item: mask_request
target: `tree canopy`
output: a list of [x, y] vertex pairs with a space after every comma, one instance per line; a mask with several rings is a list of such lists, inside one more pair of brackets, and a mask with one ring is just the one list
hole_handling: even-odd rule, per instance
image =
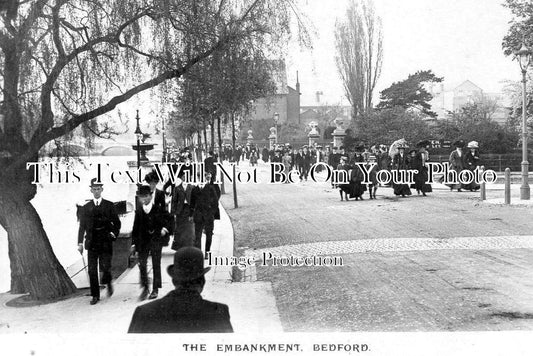
[[268, 60], [261, 49], [247, 48], [235, 45], [230, 45], [197, 66], [184, 75], [183, 80], [176, 104], [176, 110], [171, 119], [171, 124], [175, 124], [175, 131], [182, 131], [186, 136], [202, 130], [209, 124], [214, 131], [215, 123], [220, 123], [233, 115], [238, 115], [242, 118], [252, 107], [253, 100], [274, 94], [276, 88], [272, 77], [277, 61]]
[[380, 17], [376, 15], [373, 3], [368, 0], [351, 0], [347, 9], [345, 18], [337, 21], [335, 25], [336, 63], [338, 71], [343, 83], [346, 97], [352, 106], [352, 116], [356, 117], [372, 108], [372, 102], [373, 92], [381, 72], [383, 56], [382, 33], [382, 26]]
[[509, 125], [502, 127], [491, 119], [490, 108], [488, 113], [487, 108], [482, 102], [471, 102], [463, 106], [458, 112], [450, 113], [447, 121], [441, 125], [440, 130], [448, 136], [443, 138], [450, 140], [455, 140], [461, 138], [469, 141], [474, 140], [479, 142], [481, 150], [485, 152], [498, 153], [506, 153], [510, 152], [517, 147], [519, 137], [518, 130], [513, 126]]
[[368, 145], [381, 144], [390, 144], [397, 139], [404, 138], [409, 142], [415, 143], [432, 137], [432, 133], [426, 122], [422, 120], [422, 116], [418, 113], [406, 110], [400, 106], [393, 108], [373, 111], [364, 115], [357, 120], [354, 130], [356, 137]]
[[378, 109], [390, 109], [398, 106], [405, 109], [410, 108], [414, 108], [418, 110], [423, 114], [432, 117], [437, 117], [436, 113], [432, 111], [429, 102], [433, 97], [424, 87], [424, 83], [440, 82], [444, 79], [436, 76], [431, 70], [424, 70], [409, 75], [408, 78], [402, 81], [393, 83], [389, 88], [385, 89], [381, 92], [381, 101], [377, 106]]
[[510, 22], [509, 30], [503, 39], [502, 45], [505, 55], [511, 55], [518, 51], [524, 42], [529, 49], [533, 48], [533, 3], [528, 0], [506, 0], [503, 5], [509, 9], [514, 17]]
[[[260, 47], [275, 51], [289, 38], [292, 15], [298, 11], [293, 1], [261, 0], [105, 0], [30, 0], [3, 2], [0, 8], [0, 74], [2, 78], [0, 96], [0, 223], [8, 233], [12, 288], [12, 293], [29, 293], [36, 298], [52, 298], [73, 293], [74, 286], [55, 257], [38, 215], [30, 202], [36, 192], [36, 186], [32, 184], [31, 171], [26, 170], [26, 163], [37, 160], [39, 150], [49, 141], [62, 137], [77, 128], [107, 114], [139, 93], [171, 80], [177, 80], [198, 64], [230, 45], [237, 44], [250, 48]], [[303, 41], [307, 39], [305, 30], [297, 32]]]

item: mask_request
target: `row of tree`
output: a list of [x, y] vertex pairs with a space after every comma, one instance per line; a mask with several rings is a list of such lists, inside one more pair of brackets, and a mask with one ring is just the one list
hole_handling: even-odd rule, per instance
[[[95, 119], [104, 118], [118, 106], [142, 92], [166, 83], [180, 88], [178, 117], [184, 118], [197, 113], [203, 121], [190, 123], [196, 127], [243, 110], [254, 95], [268, 91], [261, 81], [230, 83], [235, 86], [252, 85], [238, 90], [252, 92], [245, 100], [232, 98], [232, 90], [226, 90], [223, 103], [206, 101], [218, 97], [229, 79], [256, 69], [263, 64], [260, 49], [275, 49], [283, 46], [290, 34], [291, 22], [298, 10], [292, 0], [160, 0], [154, 1], [90, 0], [37, 0], [21, 1], [11, 0], [0, 4], [0, 73], [1, 77], [0, 122], [0, 225], [7, 231], [11, 272], [11, 293], [28, 293], [35, 299], [51, 299], [75, 293], [76, 288], [55, 256], [38, 213], [30, 202], [36, 194], [36, 186], [32, 184], [31, 171], [26, 170], [26, 163], [38, 160], [39, 150], [50, 141], [63, 137], [80, 127], [90, 125], [95, 133]], [[298, 35], [305, 40], [306, 31], [298, 31]], [[244, 63], [244, 69], [230, 63]]]
[[[276, 87], [272, 76], [280, 62], [267, 59], [260, 46], [252, 48], [239, 45], [233, 45], [225, 48], [198, 65], [186, 74], [180, 84], [174, 111], [169, 115], [170, 131], [173, 136], [179, 138], [186, 138], [196, 134], [199, 139], [200, 146], [202, 146], [202, 137], [206, 147], [215, 147], [215, 136], [218, 146], [222, 146], [222, 130], [230, 123], [233, 131], [236, 120], [241, 119], [249, 113], [253, 105], [253, 101], [259, 98], [267, 97], [275, 93]], [[210, 130], [210, 142], [207, 142], [207, 130]]]

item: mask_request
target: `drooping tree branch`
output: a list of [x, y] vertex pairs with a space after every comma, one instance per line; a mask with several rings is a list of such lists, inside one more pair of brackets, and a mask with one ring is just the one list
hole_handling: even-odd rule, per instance
[[169, 79], [178, 78], [182, 75], [198, 62], [206, 58], [221, 47], [226, 40], [222, 39], [213, 46], [207, 51], [197, 56], [192, 60], [188, 62], [185, 66], [175, 70], [169, 70], [155, 77], [129, 89], [122, 94], [114, 97], [104, 105], [85, 113], [74, 116], [69, 120], [60, 126], [52, 128], [38, 135], [34, 135], [26, 151], [17, 158], [7, 169], [18, 167], [36, 154], [41, 147], [48, 142], [64, 135], [73, 130], [81, 124], [113, 110], [118, 105], [128, 100], [135, 95], [143, 91], [154, 87]]
[[145, 10], [125, 22], [117, 28], [117, 30], [103, 36], [90, 40], [83, 45], [72, 50], [69, 54], [62, 57], [59, 57], [43, 86], [41, 97], [41, 123], [34, 133], [34, 137], [37, 137], [53, 126], [53, 116], [51, 97], [53, 87], [60, 75], [62, 71], [67, 65], [81, 54], [88, 51], [92, 51], [97, 45], [105, 43], [119, 43], [122, 32], [130, 25], [136, 21], [149, 14], [149, 10]]

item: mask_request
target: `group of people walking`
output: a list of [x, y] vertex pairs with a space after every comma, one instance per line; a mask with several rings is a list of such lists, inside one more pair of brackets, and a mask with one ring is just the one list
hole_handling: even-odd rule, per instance
[[[391, 185], [395, 195], [405, 197], [412, 194], [412, 189], [416, 190], [417, 194], [427, 195], [426, 193], [432, 192], [432, 186], [428, 183], [428, 169], [426, 164], [429, 160], [429, 152], [430, 142], [426, 140], [417, 143], [415, 147], [410, 150], [406, 143], [402, 142], [390, 148], [384, 145], [374, 146], [369, 150], [364, 147], [357, 148], [351, 160], [347, 156], [341, 156], [341, 161], [336, 169], [349, 171], [349, 184], [340, 184], [339, 189], [343, 201], [343, 192], [346, 198], [363, 199], [363, 194], [368, 188], [371, 199], [375, 199], [375, 195], [378, 185], [376, 177], [377, 171], [386, 170], [393, 173]], [[455, 149], [451, 153], [448, 161], [450, 168], [458, 174], [464, 170], [474, 171], [479, 165], [479, 144], [475, 141], [470, 141], [467, 146], [463, 139], [454, 142]], [[463, 190], [476, 191], [481, 187], [475, 181], [467, 184], [462, 183], [448, 184], [451, 190], [456, 189], [459, 193]], [[361, 169], [357, 169], [356, 163], [364, 162], [369, 170], [369, 164], [377, 163], [370, 172], [370, 183], [362, 184], [364, 177]], [[405, 183], [408, 177], [407, 170], [416, 171], [413, 175], [411, 183]], [[465, 152], [465, 145], [468, 150]]]
[[[465, 170], [474, 171], [479, 165], [480, 158], [479, 155], [479, 147], [478, 142], [472, 141], [467, 144], [467, 146], [463, 140], [459, 140], [454, 143], [455, 150], [451, 152], [449, 160], [450, 167], [459, 174], [461, 171]], [[463, 190], [475, 191], [480, 189], [480, 185], [473, 181], [468, 184], [459, 183], [455, 184], [448, 184], [452, 192], [455, 188], [459, 193]], [[466, 146], [466, 153], [465, 150], [465, 144]]]
[[[418, 195], [427, 196], [432, 190], [432, 186], [428, 182], [428, 171], [426, 163], [429, 159], [429, 149], [432, 143], [428, 140], [419, 141], [411, 150], [404, 140], [398, 140], [389, 147], [383, 144], [370, 147], [360, 145], [348, 153], [343, 146], [337, 147], [315, 145], [311, 146], [305, 145], [298, 149], [292, 148], [290, 144], [276, 145], [268, 150], [265, 145], [261, 152], [261, 159], [265, 162], [273, 162], [282, 163], [285, 175], [294, 169], [299, 172], [300, 182], [308, 179], [310, 169], [314, 164], [319, 162], [329, 165], [338, 171], [344, 171], [349, 183], [331, 185], [339, 189], [341, 200], [363, 200], [364, 193], [368, 190], [370, 199], [376, 199], [376, 191], [380, 185], [377, 179], [377, 173], [383, 169], [393, 174], [391, 182], [384, 186], [391, 186], [395, 195], [403, 197], [411, 195], [414, 189]], [[459, 140], [454, 143], [455, 149], [450, 155], [449, 160], [450, 167], [458, 173], [465, 169], [473, 171], [479, 166], [479, 144], [475, 141], [470, 141], [467, 146], [463, 140]], [[451, 189], [476, 191], [480, 186], [474, 182], [469, 184], [452, 184], [448, 185]], [[248, 158], [252, 166], [257, 164], [256, 148], [252, 145]], [[364, 174], [358, 165], [364, 164], [370, 172], [370, 182], [364, 182]], [[406, 170], [417, 170], [410, 183], [400, 182], [408, 177]], [[321, 171], [324, 166], [317, 166], [317, 172]]]
[[[183, 166], [177, 174], [177, 180], [163, 186], [170, 189], [170, 203], [169, 205], [166, 192], [157, 188], [159, 181], [158, 175], [153, 171], [145, 175], [144, 184], [139, 186], [136, 193], [138, 205], [136, 209], [131, 235], [132, 239], [131, 251], [137, 255], [142, 292], [138, 300], [156, 299], [162, 286], [161, 267], [162, 248], [169, 245], [171, 235], [175, 236], [171, 248], [176, 251], [173, 258], [174, 263], [166, 268], [175, 288], [164, 297], [137, 307], [132, 317], [128, 333], [164, 333], [233, 332], [228, 306], [224, 304], [204, 300], [201, 295], [206, 282], [205, 275], [211, 268], [203, 266], [210, 250], [215, 219], [219, 218], [218, 203], [220, 191], [212, 179], [214, 163], [212, 153], [204, 162], [207, 168], [204, 182], [195, 185], [188, 183], [193, 170], [188, 166]], [[100, 282], [106, 285], [108, 297], [112, 296], [114, 291], [112, 282], [111, 267], [113, 244], [120, 232], [121, 222], [113, 203], [102, 198], [103, 184], [94, 177], [89, 186], [94, 198], [78, 209], [79, 226], [78, 241], [78, 249], [82, 254], [84, 246], [88, 254], [88, 270], [91, 293], [91, 306], [100, 302]], [[153, 277], [153, 285], [150, 293], [147, 266], [148, 256], [152, 257]], [[203, 230], [206, 236], [204, 253], [201, 249], [201, 239]], [[190, 157], [185, 151], [179, 158], [187, 161]], [[102, 274], [101, 282], [98, 277], [99, 267]]]
[[[214, 220], [220, 218], [218, 203], [220, 196], [220, 189], [213, 181], [212, 177], [213, 173], [210, 169], [205, 171], [205, 176], [201, 183], [195, 185], [190, 183], [192, 173], [191, 166], [183, 166], [177, 175], [177, 179], [174, 184], [170, 184], [171, 200], [168, 206], [165, 200], [165, 192], [156, 188], [159, 178], [155, 171], [147, 174], [145, 180], [148, 184], [139, 187], [137, 194], [143, 208], [136, 210], [132, 234], [132, 252], [138, 252], [142, 291], [140, 299], [155, 299], [158, 295], [158, 290], [161, 286], [161, 280], [160, 259], [162, 247], [169, 245], [170, 233], [174, 236], [171, 248], [176, 251], [184, 247], [193, 246], [201, 250], [202, 233], [205, 232], [205, 259], [210, 251], [214, 227]], [[146, 260], [151, 253], [154, 277], [152, 292], [148, 295], [149, 291], [148, 280], [146, 274]]]
[[[305, 145], [299, 149], [292, 149], [289, 145], [284, 149], [278, 147], [272, 151], [272, 156], [269, 152], [269, 161], [275, 163], [282, 163], [284, 171], [286, 175], [291, 171], [296, 169], [299, 173], [300, 181], [308, 181], [309, 171], [312, 165], [316, 160], [311, 153], [307, 145]], [[286, 183], [290, 183], [287, 180]]]
[[[214, 164], [212, 156], [206, 160], [205, 178], [198, 184], [191, 184], [192, 166], [182, 166], [174, 182], [163, 185], [167, 192], [158, 189], [159, 177], [155, 171], [146, 174], [143, 184], [139, 186], [136, 193], [137, 203], [131, 236], [132, 240], [131, 253], [137, 255], [142, 291], [139, 300], [158, 298], [158, 292], [162, 285], [161, 278], [161, 258], [162, 248], [169, 245], [171, 236], [173, 235], [172, 249], [176, 251], [182, 248], [191, 246], [201, 249], [202, 233], [205, 232], [205, 259], [210, 251], [214, 227], [214, 220], [220, 218], [218, 203], [220, 196], [220, 188], [212, 182]], [[95, 178], [91, 180], [90, 189], [94, 198], [82, 207], [79, 214], [78, 248], [81, 254], [83, 250], [83, 241], [88, 252], [88, 270], [92, 297], [91, 304], [96, 304], [100, 299], [100, 292], [98, 276], [98, 265], [102, 274], [101, 282], [107, 286], [108, 297], [113, 294], [111, 270], [111, 262], [113, 251], [113, 243], [119, 235], [121, 223], [113, 203], [102, 198], [103, 184]], [[152, 256], [153, 280], [151, 292], [147, 270], [147, 259]]]

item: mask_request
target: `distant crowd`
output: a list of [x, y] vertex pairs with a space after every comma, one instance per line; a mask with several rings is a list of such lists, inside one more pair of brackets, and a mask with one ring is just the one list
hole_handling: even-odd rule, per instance
[[[216, 162], [220, 153], [221, 161], [239, 164], [244, 161], [253, 166], [257, 165], [258, 161], [283, 163], [285, 173], [295, 170], [299, 172], [300, 181], [307, 181], [309, 177], [309, 172], [313, 164], [320, 162], [330, 166], [335, 169], [345, 171], [349, 179], [349, 183], [333, 185], [339, 189], [341, 200], [350, 199], [363, 200], [363, 194], [368, 190], [370, 199], [375, 199], [377, 190], [379, 186], [376, 176], [379, 171], [384, 170], [391, 172], [396, 171], [400, 176], [402, 171], [409, 170], [417, 170], [412, 184], [401, 184], [391, 183], [395, 195], [404, 197], [412, 194], [412, 189], [424, 196], [433, 191], [431, 185], [426, 183], [428, 179], [428, 172], [426, 162], [430, 161], [429, 152], [431, 145], [430, 140], [424, 140], [410, 147], [404, 139], [395, 142], [389, 146], [382, 144], [370, 146], [360, 145], [347, 149], [343, 146], [304, 145], [298, 148], [293, 147], [288, 143], [281, 145], [276, 145], [270, 149], [265, 146], [259, 148], [253, 144], [239, 145], [234, 149], [231, 145], [225, 145], [220, 152], [211, 152]], [[450, 168], [458, 173], [464, 170], [474, 171], [479, 165], [479, 144], [475, 140], [466, 144], [464, 140], [457, 140], [454, 144], [455, 149], [450, 153], [449, 160]], [[479, 189], [479, 185], [474, 182], [469, 184], [448, 184], [451, 190], [456, 190], [460, 192], [464, 190], [475, 191]], [[376, 163], [370, 173], [370, 183], [363, 184], [364, 176], [362, 171], [357, 165], [362, 163], [366, 164], [369, 171], [371, 163]], [[192, 155], [188, 148], [183, 148], [178, 156], [177, 161], [192, 161]], [[317, 172], [324, 168], [319, 166]]]

